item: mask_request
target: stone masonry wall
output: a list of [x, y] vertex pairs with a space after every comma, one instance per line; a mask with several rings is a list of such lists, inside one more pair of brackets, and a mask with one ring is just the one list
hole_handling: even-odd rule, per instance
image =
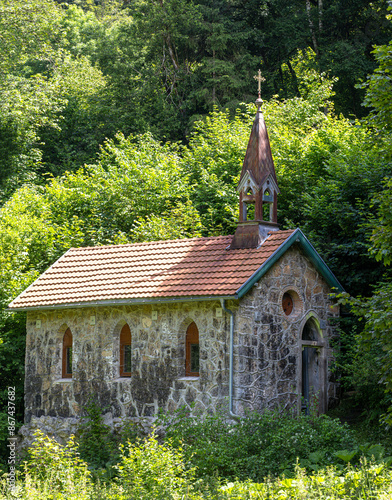
[[[170, 411], [194, 401], [200, 410], [215, 409], [217, 403], [228, 395], [228, 317], [216, 318], [216, 308], [220, 308], [219, 302], [205, 302], [134, 306], [69, 309], [28, 314], [27, 323], [26, 373], [25, 392], [25, 419], [28, 423], [32, 416], [77, 417], [93, 393], [102, 408], [107, 408], [114, 418], [129, 417], [149, 417], [155, 415], [159, 408]], [[200, 339], [200, 377], [185, 377], [185, 336], [187, 327], [194, 320], [198, 326]], [[119, 338], [121, 329], [125, 322], [129, 324], [132, 336], [132, 377], [119, 377]], [[71, 379], [62, 379], [62, 338], [67, 327], [71, 329], [73, 337], [73, 374]], [[153, 311], [157, 313], [157, 319], [153, 321]]]
[[[241, 301], [236, 313], [235, 330], [235, 361], [234, 366], [235, 410], [241, 414], [246, 409], [255, 409], [262, 410], [267, 407], [284, 407], [300, 410], [301, 400], [301, 334], [307, 319], [313, 317], [320, 325], [320, 339], [323, 346], [320, 350], [320, 363], [325, 363], [325, 389], [319, 397], [326, 399], [321, 407], [324, 411], [337, 401], [337, 385], [330, 370], [333, 356], [329, 340], [334, 334], [333, 318], [339, 316], [339, 310], [329, 298], [331, 289], [306, 256], [295, 246], [288, 250]], [[293, 313], [289, 317], [283, 312], [282, 301], [284, 292], [289, 292], [296, 298]]]
[[[41, 420], [45, 430], [51, 421], [54, 433], [58, 427], [64, 428], [64, 420], [75, 424], [92, 393], [106, 413], [108, 423], [127, 417], [143, 419], [153, 417], [161, 409], [170, 412], [193, 401], [198, 411], [212, 410], [228, 403], [229, 357], [229, 315], [221, 311], [219, 301], [196, 302], [133, 306], [101, 307], [30, 312], [27, 319], [26, 377], [25, 388], [25, 420], [27, 425], [38, 427]], [[234, 377], [234, 411], [241, 414], [247, 409], [261, 410], [273, 406], [300, 407], [301, 383], [301, 333], [307, 318], [313, 315], [321, 324], [322, 350], [327, 367], [333, 358], [328, 339], [334, 334], [330, 319], [339, 313], [328, 298], [329, 288], [310, 262], [297, 247], [292, 247], [240, 302], [229, 301], [228, 306], [235, 314]], [[193, 320], [198, 326], [200, 341], [200, 377], [185, 377], [185, 336], [187, 327]], [[121, 329], [125, 322], [129, 324], [132, 336], [132, 377], [119, 378], [119, 338]], [[73, 337], [73, 379], [62, 379], [62, 338], [67, 327], [71, 329]], [[282, 308], [282, 296], [286, 290], [298, 295], [293, 315], [286, 316]], [[336, 398], [336, 386], [327, 368], [326, 397], [330, 402]]]

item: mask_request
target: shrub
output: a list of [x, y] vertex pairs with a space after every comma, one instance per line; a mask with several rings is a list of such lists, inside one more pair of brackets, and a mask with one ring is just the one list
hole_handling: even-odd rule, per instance
[[383, 464], [367, 463], [365, 459], [358, 467], [354, 468], [350, 466], [343, 471], [333, 466], [328, 467], [315, 474], [306, 474], [306, 470], [296, 466], [294, 478], [268, 479], [262, 483], [242, 482], [236, 481], [220, 486], [218, 499], [222, 500], [241, 499], [241, 500], [254, 499], [295, 500], [311, 499], [328, 500], [350, 499], [354, 500], [381, 499], [391, 499], [392, 483], [391, 470]]
[[128, 440], [135, 441], [139, 433], [137, 425], [132, 422], [126, 422], [118, 433], [114, 432], [111, 427], [105, 424], [102, 415], [102, 410], [95, 400], [91, 397], [88, 403], [84, 408], [85, 418], [82, 419], [78, 430], [79, 438], [78, 436], [79, 450], [81, 458], [88, 463], [90, 469], [105, 469], [105, 475], [101, 474], [101, 478], [110, 478], [112, 475], [112, 467], [120, 460], [119, 443], [124, 443]]
[[137, 444], [120, 445], [121, 453], [121, 461], [116, 467], [118, 471], [118, 476], [117, 480], [127, 494], [127, 498], [134, 498], [139, 500], [150, 499], [163, 499], [182, 498], [182, 495], [188, 495], [192, 489], [192, 480], [194, 479], [195, 469], [191, 467], [186, 467], [182, 448], [174, 449], [169, 442], [160, 446], [154, 432], [149, 438], [143, 441], [139, 440]]
[[115, 442], [111, 428], [104, 423], [102, 415], [102, 410], [94, 400], [91, 399], [84, 409], [86, 417], [82, 419], [78, 429], [79, 439], [78, 437], [80, 455], [89, 465], [92, 469], [104, 468], [112, 464], [116, 463], [116, 458], [118, 458], [117, 444]]
[[91, 487], [90, 475], [87, 464], [79, 458], [79, 454], [72, 435], [65, 446], [60, 445], [54, 439], [44, 435], [40, 430], [34, 432], [35, 439], [29, 450], [29, 457], [24, 466], [24, 470], [25, 486], [30, 490], [45, 491], [58, 494], [55, 498], [62, 498], [62, 493], [64, 493], [64, 498], [88, 498], [84, 495]]
[[252, 413], [240, 419], [238, 423], [229, 422], [223, 413], [200, 417], [187, 415], [184, 409], [169, 418], [163, 419], [166, 426], [166, 436], [177, 446], [183, 446], [186, 459], [196, 467], [200, 476], [215, 475], [230, 479], [250, 479], [259, 481], [269, 475], [292, 474], [297, 457], [309, 468], [316, 469], [339, 462], [334, 452], [343, 449], [352, 449], [355, 445], [354, 436], [347, 424], [341, 424], [338, 419], [332, 419], [324, 415], [319, 417], [302, 415], [295, 416], [286, 412], [266, 411], [262, 414]]

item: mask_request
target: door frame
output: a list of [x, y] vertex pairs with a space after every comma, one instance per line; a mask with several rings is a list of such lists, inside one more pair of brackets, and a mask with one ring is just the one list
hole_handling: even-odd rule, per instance
[[[302, 388], [303, 378], [302, 367], [303, 363], [302, 352], [305, 347], [313, 348], [318, 350], [319, 362], [319, 377], [320, 385], [318, 393], [318, 414], [326, 413], [327, 409], [327, 368], [326, 343], [320, 324], [320, 320], [317, 314], [313, 311], [309, 311], [303, 318], [300, 324], [298, 339], [298, 362], [297, 366], [298, 370], [297, 382], [298, 392], [298, 413], [302, 412]], [[319, 339], [315, 341], [302, 340], [303, 331], [306, 324], [309, 320], [313, 321], [316, 327]]]

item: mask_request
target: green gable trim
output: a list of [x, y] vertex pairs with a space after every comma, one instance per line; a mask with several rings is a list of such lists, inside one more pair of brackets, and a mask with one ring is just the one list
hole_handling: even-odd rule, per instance
[[278, 260], [294, 243], [299, 243], [305, 254], [313, 264], [318, 272], [322, 275], [330, 287], [342, 292], [344, 289], [332, 272], [300, 229], [296, 229], [292, 234], [262, 265], [237, 291], [238, 298], [241, 298], [259, 281]]

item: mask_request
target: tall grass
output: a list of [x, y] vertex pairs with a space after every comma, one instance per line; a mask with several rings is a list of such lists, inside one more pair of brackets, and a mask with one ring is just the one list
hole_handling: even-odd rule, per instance
[[226, 482], [215, 477], [196, 479], [194, 467], [190, 466], [181, 448], [175, 448], [168, 442], [160, 444], [153, 433], [148, 439], [133, 444], [129, 443], [121, 449], [119, 462], [116, 467], [118, 476], [105, 483], [93, 478], [87, 464], [80, 459], [76, 446], [72, 438], [65, 447], [40, 433], [38, 433], [30, 451], [30, 458], [18, 472], [14, 489], [10, 490], [6, 474], [0, 478], [0, 499], [57, 500], [220, 500], [274, 499], [279, 500], [321, 499], [325, 500], [350, 499], [377, 499], [384, 500], [392, 498], [392, 472], [386, 462], [367, 461], [364, 456], [356, 466], [330, 466], [316, 472], [308, 473], [297, 464], [292, 478], [268, 478], [261, 482], [243, 481]]

